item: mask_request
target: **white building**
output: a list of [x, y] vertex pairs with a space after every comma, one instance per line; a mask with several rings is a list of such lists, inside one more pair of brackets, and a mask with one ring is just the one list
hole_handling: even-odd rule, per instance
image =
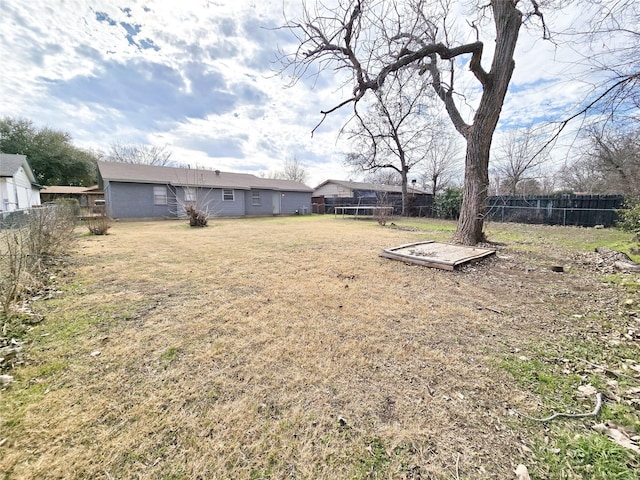
[[40, 195], [39, 193], [40, 187], [36, 182], [35, 176], [28, 163], [26, 156], [22, 155], [8, 154], [0, 153], [0, 212], [11, 212], [16, 210], [27, 209], [32, 207], [41, 205]]

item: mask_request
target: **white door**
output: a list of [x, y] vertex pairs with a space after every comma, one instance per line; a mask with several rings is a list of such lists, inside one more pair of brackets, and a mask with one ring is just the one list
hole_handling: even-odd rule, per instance
[[273, 208], [273, 214], [275, 215], [280, 213], [280, 205], [281, 197], [279, 192], [273, 192], [272, 196]]

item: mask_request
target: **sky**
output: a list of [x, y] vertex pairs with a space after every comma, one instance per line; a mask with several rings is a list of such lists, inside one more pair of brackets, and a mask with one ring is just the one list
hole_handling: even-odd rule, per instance
[[[261, 175], [282, 168], [286, 159], [297, 158], [308, 172], [308, 185], [314, 187], [328, 179], [359, 179], [363, 177], [342, 164], [350, 145], [340, 130], [350, 116], [349, 107], [329, 116], [312, 136], [312, 131], [322, 119], [321, 110], [333, 107], [348, 95], [336, 73], [330, 70], [303, 79], [291, 86], [286, 75], [280, 75], [279, 51], [292, 52], [297, 44], [288, 30], [276, 28], [299, 14], [301, 2], [276, 0], [182, 0], [178, 1], [94, 0], [61, 0], [54, 2], [0, 0], [0, 116], [28, 118], [38, 127], [49, 127], [70, 133], [76, 146], [104, 151], [114, 142], [167, 145], [174, 161], [190, 166]], [[540, 30], [523, 28], [516, 54], [516, 68], [501, 118], [501, 130], [561, 117], [584, 98], [584, 84], [566, 81], [572, 53], [540, 39]], [[552, 19], [559, 28], [576, 20], [570, 12], [560, 12]], [[468, 101], [472, 104], [476, 91], [469, 81]], [[491, 43], [487, 41], [485, 53], [490, 53]]]

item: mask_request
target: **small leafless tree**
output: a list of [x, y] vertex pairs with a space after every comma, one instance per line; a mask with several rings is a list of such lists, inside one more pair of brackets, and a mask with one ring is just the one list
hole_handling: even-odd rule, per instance
[[574, 193], [595, 194], [604, 194], [606, 191], [606, 181], [598, 167], [594, 164], [581, 158], [577, 158], [564, 164], [559, 170], [558, 175], [563, 189]]
[[217, 200], [213, 197], [217, 190], [206, 184], [206, 171], [196, 168], [184, 168], [179, 170], [175, 180], [168, 188], [170, 191], [175, 215], [182, 218], [187, 217], [191, 227], [204, 227], [208, 225], [208, 219], [216, 214]]
[[109, 151], [105, 156], [105, 160], [124, 163], [149, 165], [158, 166], [166, 166], [172, 163], [171, 160], [172, 152], [169, 150], [167, 145], [130, 144], [119, 142], [112, 142]]
[[611, 127], [605, 130], [593, 127], [583, 134], [588, 139], [581, 155], [563, 169], [562, 176], [566, 188], [587, 193], [602, 194], [620, 194], [632, 198], [640, 198], [640, 134], [637, 130], [619, 131]]
[[608, 179], [610, 193], [617, 193], [636, 198], [640, 198], [640, 129], [624, 132], [591, 130], [590, 141], [592, 149], [590, 153], [592, 158], [599, 166]]
[[393, 212], [393, 205], [388, 196], [387, 192], [383, 192], [378, 195], [376, 205], [377, 209], [375, 211], [374, 217], [380, 226], [385, 226], [388, 221], [392, 218]]
[[540, 190], [541, 195], [549, 195], [555, 193], [557, 188], [559, 184], [559, 173], [557, 167], [549, 168], [545, 167], [542, 171], [538, 179]]
[[540, 167], [549, 160], [549, 155], [542, 138], [536, 135], [535, 131], [529, 128], [509, 130], [502, 138], [494, 154], [495, 160], [494, 164], [497, 174], [500, 178], [500, 194], [517, 195], [519, 183], [526, 179], [530, 182], [540, 176]]
[[291, 180], [303, 183], [307, 181], [308, 176], [307, 171], [300, 160], [295, 156], [288, 158], [285, 162], [283, 170], [284, 175], [283, 176], [284, 179]]
[[424, 104], [424, 92], [428, 86], [419, 76], [412, 75], [408, 72], [395, 72], [389, 76], [385, 85], [376, 90], [374, 103], [367, 113], [361, 115], [356, 108], [355, 126], [348, 131], [353, 148], [358, 149], [355, 153], [346, 157], [346, 164], [366, 172], [376, 172], [382, 170], [393, 170], [399, 178], [402, 189], [402, 214], [407, 215], [409, 211], [408, 178], [409, 172], [424, 159], [430, 141], [439, 125], [432, 123]]
[[458, 138], [446, 131], [443, 125], [443, 130], [438, 134], [432, 138], [426, 151], [425, 156], [421, 164], [422, 171], [421, 178], [422, 188], [430, 190], [434, 196], [452, 185], [458, 173], [458, 168], [462, 163], [460, 148]]
[[[489, 154], [491, 143], [514, 68], [514, 53], [521, 25], [527, 18], [543, 22], [544, 37], [548, 33], [543, 21], [543, 16], [537, 1], [490, 0], [477, 6], [471, 16], [464, 18], [460, 11], [453, 12], [452, 2], [419, 0], [400, 2], [379, 0], [373, 1], [360, 0], [354, 1], [338, 0], [336, 6], [326, 7], [319, 1], [314, 9], [305, 8], [301, 18], [289, 21], [286, 26], [297, 38], [299, 45], [295, 53], [283, 58], [284, 68], [292, 73], [293, 82], [305, 76], [311, 67], [333, 68], [338, 72], [349, 72], [352, 96], [321, 112], [324, 117], [347, 105], [352, 105], [357, 115], [357, 105], [369, 92], [374, 94], [399, 72], [407, 71], [429, 83], [435, 96], [441, 100], [453, 125], [466, 141], [465, 177], [462, 209], [453, 241], [471, 246], [484, 239], [483, 231], [488, 183]], [[470, 70], [478, 84], [479, 93], [472, 122], [465, 121], [461, 108], [465, 108], [470, 99], [460, 96], [455, 81], [463, 65]], [[480, 39], [483, 33], [493, 46], [489, 70], [483, 66], [484, 44]], [[468, 41], [469, 35], [475, 35], [475, 41]], [[454, 25], [459, 20], [458, 36]]]
[[300, 160], [295, 156], [287, 158], [282, 169], [268, 172], [267, 177], [269, 178], [276, 179], [293, 180], [304, 184], [308, 179], [308, 172]]

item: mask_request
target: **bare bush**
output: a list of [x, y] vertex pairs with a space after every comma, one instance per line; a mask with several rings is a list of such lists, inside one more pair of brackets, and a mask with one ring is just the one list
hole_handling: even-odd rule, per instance
[[73, 234], [76, 224], [74, 207], [67, 204], [61, 204], [50, 207], [30, 210], [25, 227], [28, 231], [28, 251], [31, 265], [35, 267], [50, 259], [58, 256], [68, 249], [74, 238]]
[[375, 211], [374, 217], [380, 226], [385, 226], [387, 222], [391, 219], [393, 212], [393, 204], [389, 199], [387, 194], [385, 191], [378, 199]]
[[5, 319], [9, 318], [14, 304], [28, 293], [42, 287], [46, 269], [53, 259], [60, 257], [70, 248], [74, 238], [75, 219], [73, 208], [68, 205], [55, 205], [36, 209], [13, 216], [13, 220], [2, 225], [4, 229], [0, 231], [0, 312]]
[[191, 227], [203, 227], [207, 226], [208, 221], [206, 213], [192, 205], [187, 205], [184, 207], [189, 219], [189, 223]]
[[8, 318], [10, 315], [10, 309], [18, 299], [23, 291], [31, 287], [32, 276], [29, 273], [29, 258], [26, 246], [28, 239], [25, 235], [29, 232], [25, 229], [18, 228], [15, 229], [0, 231], [0, 300], [1, 310], [3, 318]]
[[86, 218], [86, 222], [89, 232], [93, 235], [105, 235], [108, 233], [108, 229], [111, 228], [111, 219], [104, 213], [94, 215], [90, 215]]

